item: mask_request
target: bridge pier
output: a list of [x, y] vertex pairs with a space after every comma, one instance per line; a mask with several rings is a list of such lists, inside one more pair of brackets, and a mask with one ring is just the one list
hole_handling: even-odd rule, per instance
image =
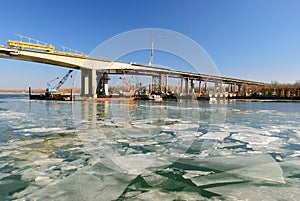
[[185, 95], [189, 95], [189, 78], [185, 78]]
[[215, 84], [214, 93], [218, 92], [219, 84], [219, 83], [216, 79]]
[[108, 80], [110, 80], [110, 78], [109, 78], [107, 73], [105, 72], [103, 73], [99, 73], [98, 75], [98, 79], [96, 80], [99, 80], [98, 83], [96, 92], [97, 96], [97, 98], [106, 97], [111, 97], [109, 96], [108, 87]]
[[81, 95], [82, 97], [95, 98], [97, 97], [96, 92], [96, 70], [94, 69], [81, 69]]
[[191, 79], [191, 94], [194, 94], [195, 91], [194, 86], [194, 81], [195, 80]]
[[162, 87], [163, 83], [163, 76], [161, 73], [159, 76], [159, 93], [163, 92], [162, 91], [163, 85]]
[[242, 90], [242, 84], [237, 84], [237, 91], [239, 94]]
[[234, 84], [230, 84], [230, 89], [231, 87], [230, 92], [236, 93], [237, 91], [237, 86], [235, 82]]
[[168, 75], [166, 75], [165, 78], [165, 93], [169, 92], [168, 86], [169, 88], [168, 83]]
[[201, 78], [199, 81], [199, 96], [201, 96]]
[[185, 79], [181, 78], [180, 83], [180, 94], [183, 94], [183, 80]]

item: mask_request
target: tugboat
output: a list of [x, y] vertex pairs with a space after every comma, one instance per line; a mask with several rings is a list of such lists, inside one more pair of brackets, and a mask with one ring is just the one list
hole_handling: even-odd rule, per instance
[[198, 95], [197, 100], [204, 101], [209, 101], [210, 99], [210, 97], [208, 96], [199, 96]]
[[132, 96], [133, 100], [145, 100], [160, 101], [158, 102], [162, 101], [162, 99], [161, 94], [155, 93], [148, 94], [146, 88], [147, 87], [142, 87], [141, 83], [138, 85], [140, 85], [138, 89], [135, 93], [133, 97]]
[[151, 100], [149, 94], [147, 94], [147, 92], [146, 87], [142, 87], [141, 83], [139, 83], [139, 87], [137, 91], [134, 92], [136, 93], [132, 96], [133, 100]]
[[170, 91], [164, 94], [162, 94], [162, 98], [163, 100], [172, 101], [177, 101], [178, 99], [175, 93]]
[[69, 70], [67, 74], [63, 76], [63, 77], [54, 88], [53, 86], [52, 88], [51, 83], [58, 79], [60, 78], [58, 77], [51, 81], [47, 83], [48, 87], [46, 90], [47, 91], [43, 94], [32, 94], [31, 87], [29, 87], [29, 96], [30, 100], [47, 100], [66, 101], [72, 101], [73, 99], [72, 89], [70, 94], [62, 94], [58, 92], [58, 90], [65, 82], [73, 71], [74, 70]]
[[156, 94], [152, 94], [149, 98], [149, 100], [152, 100], [158, 102], [160, 102], [164, 99], [160, 96], [162, 95]]

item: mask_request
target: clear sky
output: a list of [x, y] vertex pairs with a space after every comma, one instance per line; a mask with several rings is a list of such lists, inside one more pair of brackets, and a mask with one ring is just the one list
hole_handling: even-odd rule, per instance
[[[14, 34], [17, 33], [48, 42], [57, 47], [63, 45], [89, 54], [96, 47], [109, 38], [126, 31], [142, 28], [158, 28], [169, 29], [186, 35], [203, 47], [217, 65], [221, 75], [252, 80], [269, 82], [275, 80], [286, 83], [293, 83], [300, 78], [300, 0], [294, 0], [154, 0], [150, 1], [136, 0], [109, 0], [103, 1], [99, 0], [71, 1], [53, 0], [49, 1], [29, 0], [23, 1], [1, 1], [0, 24], [1, 29], [0, 36], [0, 44], [5, 44], [7, 39], [18, 39]], [[12, 60], [0, 59], [0, 89], [25, 89], [30, 85], [34, 87], [46, 87], [46, 82], [68, 71], [63, 68], [42, 64]], [[154, 59], [156, 64], [161, 61]]]

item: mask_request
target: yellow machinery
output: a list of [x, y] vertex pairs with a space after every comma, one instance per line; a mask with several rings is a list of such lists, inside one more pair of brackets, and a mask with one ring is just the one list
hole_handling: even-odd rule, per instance
[[8, 40], [7, 42], [8, 46], [22, 50], [26, 49], [31, 50], [36, 50], [50, 53], [60, 55], [67, 56], [84, 58], [88, 58], [88, 55], [81, 53], [78, 51], [62, 46], [63, 51], [57, 51], [53, 50], [56, 48], [54, 46], [45, 42], [38, 40], [25, 36], [17, 34], [16, 35], [20, 37], [20, 41]]
[[[20, 48], [21, 50], [28, 49], [35, 49], [44, 51], [49, 52], [54, 52], [54, 46], [45, 42], [44, 42], [31, 38], [17, 34], [16, 35], [20, 37], [20, 41], [18, 41], [8, 40], [7, 43], [10, 47]], [[24, 41], [25, 40], [27, 41]]]

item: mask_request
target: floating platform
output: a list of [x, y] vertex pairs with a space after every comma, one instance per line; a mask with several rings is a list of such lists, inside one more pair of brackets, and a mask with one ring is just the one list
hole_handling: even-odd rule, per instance
[[76, 100], [89, 101], [103, 102], [116, 101], [131, 101], [135, 100], [131, 97], [102, 97], [98, 98], [84, 98], [78, 99]]
[[72, 90], [71, 93], [72, 94], [63, 94], [55, 92], [46, 92], [43, 94], [32, 94], [31, 89], [30, 87], [29, 89], [29, 99], [32, 100], [43, 100], [60, 101], [71, 101], [75, 98], [73, 98]]
[[196, 100], [205, 101], [209, 101], [211, 98], [208, 96], [200, 96], [196, 98], [198, 99]]

